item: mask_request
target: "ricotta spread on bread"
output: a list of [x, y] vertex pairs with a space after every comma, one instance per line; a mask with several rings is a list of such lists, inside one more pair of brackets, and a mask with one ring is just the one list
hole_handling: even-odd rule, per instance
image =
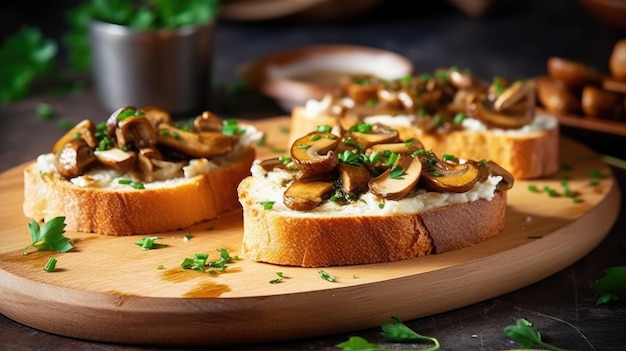
[[[177, 186], [193, 177], [215, 171], [237, 159], [244, 150], [260, 139], [262, 133], [251, 125], [242, 125], [244, 132], [231, 152], [227, 154], [214, 157], [209, 159], [205, 158], [193, 159], [182, 162], [162, 162], [163, 167], [155, 175], [156, 180], [143, 184], [145, 188], [156, 188]], [[99, 166], [90, 169], [82, 175], [68, 179], [71, 183], [79, 187], [88, 187], [112, 189], [119, 190], [130, 189], [127, 184], [120, 183], [120, 180], [131, 179], [135, 175], [121, 170], [103, 166]], [[49, 176], [61, 177], [53, 153], [46, 153], [38, 156], [36, 160], [37, 170]]]
[[[331, 201], [327, 201], [311, 210], [305, 212], [293, 211], [288, 208], [283, 201], [283, 195], [288, 184], [295, 180], [295, 172], [283, 170], [266, 171], [260, 164], [261, 160], [255, 160], [251, 169], [252, 176], [254, 180], [251, 187], [247, 189], [249, 196], [260, 200], [273, 202], [272, 211], [286, 212], [294, 216], [316, 216], [322, 214], [329, 214], [335, 216], [350, 216], [366, 214], [368, 215], [385, 216], [418, 212], [440, 207], [483, 199], [489, 201], [493, 198], [498, 183], [502, 180], [502, 176], [489, 176], [485, 181], [479, 182], [469, 191], [461, 193], [447, 193], [428, 191], [424, 189], [417, 190], [409, 196], [398, 200], [382, 200], [371, 192], [364, 193], [357, 200], [345, 205]], [[256, 204], [261, 208], [262, 204]]]

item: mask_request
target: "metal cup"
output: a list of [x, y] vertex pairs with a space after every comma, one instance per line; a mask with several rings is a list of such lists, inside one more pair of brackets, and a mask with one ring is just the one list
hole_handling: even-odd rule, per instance
[[129, 105], [140, 107], [151, 105], [159, 107], [175, 115], [199, 113], [209, 105], [211, 83], [213, 34], [215, 21], [203, 25], [164, 30], [136, 30], [123, 26], [94, 20], [90, 22], [89, 29], [94, 78], [99, 99], [105, 108], [111, 111]]

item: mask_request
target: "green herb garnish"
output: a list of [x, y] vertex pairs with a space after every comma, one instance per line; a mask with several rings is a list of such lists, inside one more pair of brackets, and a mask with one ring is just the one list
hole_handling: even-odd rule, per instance
[[268, 282], [271, 284], [277, 284], [283, 282], [284, 279], [283, 272], [276, 272], [276, 274], [278, 278], [273, 279]]
[[65, 217], [55, 217], [48, 221], [41, 228], [37, 221], [33, 220], [28, 224], [31, 239], [31, 243], [22, 249], [23, 255], [27, 255], [30, 248], [35, 248], [39, 251], [44, 250], [50, 250], [62, 253], [66, 252], [74, 248], [69, 239], [64, 236], [66, 223], [64, 223]]
[[[386, 341], [392, 342], [403, 343], [419, 341], [425, 341], [432, 342], [434, 345], [428, 348], [422, 349], [418, 349], [424, 351], [433, 351], [441, 349], [439, 342], [436, 338], [420, 335], [405, 325], [396, 317], [392, 317], [393, 323], [384, 322], [381, 326], [383, 331], [382, 335]], [[345, 351], [378, 351], [393, 350], [391, 349], [383, 349], [361, 337], [355, 336], [351, 336], [349, 340], [336, 345], [336, 347], [340, 348]], [[394, 348], [392, 349], [400, 351], [399, 349]]]
[[57, 259], [53, 257], [49, 258], [49, 259], [44, 267], [44, 270], [48, 272], [51, 272], [55, 270], [56, 268]]
[[381, 325], [383, 332], [382, 334], [385, 340], [393, 342], [403, 342], [420, 341], [424, 340], [432, 342], [434, 346], [423, 350], [438, 350], [440, 347], [439, 343], [437, 339], [432, 337], [423, 336], [417, 333], [408, 327], [404, 324], [396, 317], [391, 317], [393, 321], [393, 324], [388, 322]]
[[241, 128], [238, 124], [237, 120], [233, 119], [227, 119], [223, 121], [222, 133], [229, 136], [235, 136], [240, 135], [245, 133], [245, 128]]
[[50, 120], [54, 116], [54, 112], [53, 107], [46, 103], [39, 103], [37, 106], [36, 112], [39, 119], [44, 120]]
[[185, 258], [181, 264], [182, 269], [188, 269], [215, 274], [219, 271], [220, 272], [224, 272], [227, 268], [227, 264], [239, 259], [237, 256], [230, 256], [229, 252], [225, 249], [221, 248], [216, 250], [220, 253], [220, 258], [214, 261], [208, 261], [209, 254], [203, 253], [196, 253], [193, 258]]
[[144, 189], [145, 187], [143, 183], [133, 181], [129, 179], [119, 179], [117, 184], [128, 185], [135, 189]]
[[389, 178], [394, 179], [403, 179], [403, 176], [407, 174], [402, 167], [398, 166], [396, 166], [392, 168], [389, 174]]
[[541, 334], [532, 327], [532, 323], [527, 320], [523, 318], [517, 320], [515, 325], [510, 325], [505, 327], [504, 331], [507, 337], [514, 341], [518, 342], [525, 348], [530, 349], [534, 345], [538, 345], [554, 351], [567, 351], [564, 349], [562, 349], [544, 342], [541, 339]]
[[626, 298], [626, 266], [616, 266], [605, 269], [605, 275], [594, 282], [591, 287], [594, 291], [600, 295], [596, 302], [596, 305], [603, 304], [613, 301], [615, 301]]
[[318, 125], [316, 128], [317, 131], [320, 132], [331, 132], [332, 128], [331, 126], [327, 125]]
[[275, 203], [275, 201], [262, 201], [258, 203], [261, 205], [262, 205], [264, 210], [269, 210], [273, 209], [273, 207]]
[[152, 237], [146, 237], [139, 240], [135, 242], [135, 244], [140, 246], [145, 250], [157, 249], [162, 248], [167, 246], [168, 245], [164, 244], [155, 243], [155, 241], [163, 238], [155, 236], [150, 236]]
[[320, 269], [319, 271], [318, 269], [318, 273], [322, 279], [326, 280], [330, 282], [334, 282], [336, 281], [335, 277], [331, 275], [324, 271], [325, 270]]

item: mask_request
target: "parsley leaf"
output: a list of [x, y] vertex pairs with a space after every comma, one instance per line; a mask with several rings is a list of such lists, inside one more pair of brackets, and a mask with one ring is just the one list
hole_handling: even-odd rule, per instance
[[516, 325], [510, 325], [505, 327], [504, 331], [507, 337], [521, 344], [525, 348], [530, 348], [536, 344], [544, 347], [550, 350], [557, 351], [567, 351], [557, 347], [546, 343], [541, 340], [541, 334], [532, 327], [532, 323], [522, 317], [516, 321]]
[[597, 293], [601, 295], [596, 302], [597, 305], [619, 300], [626, 297], [626, 266], [616, 266], [605, 269], [605, 276], [598, 279], [592, 285], [592, 289]]
[[404, 342], [425, 340], [430, 341], [435, 345], [430, 348], [423, 350], [438, 350], [440, 347], [438, 340], [435, 338], [420, 335], [408, 327], [404, 324], [396, 317], [392, 317], [393, 323], [384, 323], [380, 326], [383, 330], [382, 334], [385, 340], [395, 342]]
[[369, 342], [365, 339], [361, 337], [356, 336], [352, 336], [348, 340], [336, 345], [336, 347], [340, 348], [345, 351], [381, 351], [384, 349], [379, 348], [375, 345]]
[[32, 220], [28, 225], [31, 239], [31, 243], [22, 249], [23, 255], [27, 255], [30, 248], [35, 248], [38, 250], [51, 250], [62, 253], [71, 250], [73, 247], [70, 241], [70, 239], [63, 236], [65, 232], [64, 228], [66, 226], [64, 222], [65, 218], [60, 216], [47, 221], [42, 228], [36, 220]]
[[[419, 349], [423, 351], [434, 351], [440, 349], [439, 341], [435, 338], [423, 336], [417, 333], [405, 325], [396, 317], [392, 317], [393, 323], [383, 323], [381, 327], [383, 331], [382, 335], [386, 341], [402, 343], [403, 342], [409, 342], [425, 340], [433, 343], [433, 346], [425, 349]], [[387, 349], [380, 348], [363, 338], [355, 336], [351, 336], [350, 339], [335, 346], [338, 347], [345, 351], [383, 351]]]

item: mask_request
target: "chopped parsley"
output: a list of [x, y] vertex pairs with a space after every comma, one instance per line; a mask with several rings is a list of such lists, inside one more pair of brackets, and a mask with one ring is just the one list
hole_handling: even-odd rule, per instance
[[275, 203], [275, 201], [262, 201], [258, 203], [261, 205], [262, 205], [264, 210], [269, 210], [273, 209], [273, 207]]
[[229, 136], [235, 136], [240, 135], [245, 133], [245, 128], [241, 128], [238, 124], [237, 120], [235, 119], [227, 119], [223, 121], [222, 133]]
[[119, 178], [118, 183], [124, 185], [128, 185], [135, 189], [144, 189], [145, 187], [143, 183], [133, 181], [129, 179], [120, 179]]
[[44, 270], [47, 272], [51, 272], [55, 270], [56, 269], [57, 259], [53, 257], [49, 258], [49, 259], [44, 267]]
[[335, 277], [331, 275], [324, 271], [325, 270], [320, 269], [319, 271], [318, 269], [318, 273], [322, 279], [326, 280], [330, 282], [334, 282], [336, 281]]
[[277, 272], [276, 271], [277, 278], [273, 279], [268, 282], [271, 284], [277, 284], [283, 282], [284, 279], [283, 272], [279, 272], [281, 271]]
[[135, 244], [140, 246], [145, 250], [157, 249], [162, 248], [167, 246], [168, 245], [164, 244], [155, 243], [155, 241], [163, 238], [156, 236], [152, 236], [150, 237], [146, 237], [139, 240], [135, 242]]
[[185, 258], [181, 264], [181, 267], [184, 269], [196, 270], [202, 272], [213, 274], [220, 272], [225, 272], [227, 268], [227, 264], [239, 259], [238, 256], [230, 256], [229, 252], [226, 249], [220, 248], [216, 249], [220, 254], [220, 258], [214, 261], [208, 261], [209, 254], [205, 253], [196, 253], [193, 258]]
[[389, 174], [389, 178], [394, 179], [403, 179], [403, 176], [407, 174], [402, 167], [398, 166], [396, 166], [392, 168]]

